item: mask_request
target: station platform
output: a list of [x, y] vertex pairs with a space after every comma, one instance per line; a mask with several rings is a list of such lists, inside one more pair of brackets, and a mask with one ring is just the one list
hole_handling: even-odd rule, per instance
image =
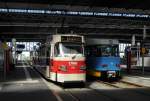
[[[11, 101], [9, 100], [18, 101], [51, 101], [57, 101], [56, 97], [53, 94], [43, 82], [40, 78], [40, 76], [36, 74], [36, 72], [29, 67], [31, 66], [28, 66], [22, 63], [21, 63], [16, 66], [15, 70], [12, 71], [7, 75], [5, 79], [2, 77], [0, 79], [1, 79], [0, 84], [0, 101]], [[1, 75], [2, 76], [2, 72]]]
[[143, 73], [142, 69], [133, 69], [129, 72], [131, 73], [127, 73], [124, 69], [122, 72], [122, 78], [123, 76], [122, 81], [126, 81], [127, 82], [132, 83], [146, 87], [150, 87], [150, 71], [149, 70], [145, 70]]

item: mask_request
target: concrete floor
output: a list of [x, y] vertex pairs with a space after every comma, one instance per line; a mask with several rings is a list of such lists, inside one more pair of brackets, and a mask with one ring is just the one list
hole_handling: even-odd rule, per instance
[[31, 75], [31, 80], [26, 77], [25, 74], [23, 67], [16, 67], [16, 69], [7, 75], [6, 80], [2, 82], [0, 82], [0, 101], [11, 101], [9, 100], [18, 101], [49, 101], [50, 98], [53, 101], [57, 101], [56, 97], [53, 95], [51, 90], [49, 90], [45, 83], [42, 82], [39, 76], [35, 74], [35, 71], [31, 70], [32, 69], [28, 67], [24, 67], [28, 69], [28, 71]]
[[[45, 80], [40, 77], [40, 76], [35, 70], [24, 64], [23, 65], [21, 64], [21, 65], [16, 67], [16, 69], [8, 74], [5, 81], [1, 80], [0, 85], [0, 101], [11, 101], [9, 100], [18, 101], [149, 101], [150, 97], [150, 88], [148, 87], [134, 88], [116, 88], [110, 87], [106, 85], [101, 84], [96, 81], [88, 81], [85, 88], [81, 88], [80, 86], [74, 87], [76, 86], [65, 88], [61, 86], [51, 82]], [[131, 82], [135, 80], [131, 79], [133, 75], [130, 75]], [[141, 79], [140, 78], [136, 80], [138, 80], [140, 83]], [[129, 80], [127, 79], [123, 78], [123, 80]], [[126, 78], [129, 76], [125, 75]], [[149, 81], [149, 79], [146, 80]]]
[[142, 70], [143, 69], [138, 69], [140, 70], [131, 70], [131, 72], [132, 73], [128, 74], [124, 71], [123, 73], [123, 77], [122, 80], [125, 81], [137, 84], [147, 87], [150, 87], [150, 71], [148, 70], [149, 71], [145, 70], [144, 74]]

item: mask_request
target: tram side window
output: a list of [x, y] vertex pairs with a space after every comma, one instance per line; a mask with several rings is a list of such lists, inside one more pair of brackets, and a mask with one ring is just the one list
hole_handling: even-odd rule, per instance
[[46, 61], [47, 65], [49, 65], [50, 59], [51, 47], [47, 47], [46, 52]]
[[54, 56], [57, 57], [60, 55], [59, 47], [59, 43], [56, 43], [54, 49]]

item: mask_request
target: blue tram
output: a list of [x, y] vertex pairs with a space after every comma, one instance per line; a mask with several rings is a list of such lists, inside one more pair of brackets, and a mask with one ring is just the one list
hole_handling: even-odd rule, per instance
[[88, 38], [90, 39], [86, 39], [86, 49], [85, 47], [86, 53], [86, 58], [87, 70], [87, 74], [91, 76], [105, 78], [120, 78], [120, 65], [119, 48], [119, 44], [118, 40], [106, 39], [98, 39]]

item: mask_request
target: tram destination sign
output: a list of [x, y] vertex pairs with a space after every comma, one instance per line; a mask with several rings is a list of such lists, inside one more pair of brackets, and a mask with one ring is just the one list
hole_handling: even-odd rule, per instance
[[61, 41], [64, 42], [71, 42], [82, 43], [82, 37], [74, 36], [61, 36]]

